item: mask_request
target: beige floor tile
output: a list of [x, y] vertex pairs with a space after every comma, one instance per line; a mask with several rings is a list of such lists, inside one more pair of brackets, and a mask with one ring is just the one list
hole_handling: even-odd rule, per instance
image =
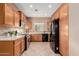
[[21, 55], [24, 56], [61, 56], [59, 54], [55, 54], [50, 48], [50, 46], [49, 42], [31, 42], [30, 46], [29, 46], [28, 50], [27, 50]]

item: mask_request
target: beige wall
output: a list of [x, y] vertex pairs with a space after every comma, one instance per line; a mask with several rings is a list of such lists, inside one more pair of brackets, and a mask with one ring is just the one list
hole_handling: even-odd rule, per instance
[[79, 4], [75, 3], [77, 4], [69, 4], [69, 54], [75, 56], [77, 56], [78, 55], [79, 57]]

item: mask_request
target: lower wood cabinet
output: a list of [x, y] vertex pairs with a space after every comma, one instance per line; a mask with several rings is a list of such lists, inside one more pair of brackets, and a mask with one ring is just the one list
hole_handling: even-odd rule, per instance
[[18, 40], [14, 41], [14, 54], [15, 56], [19, 56], [21, 53], [21, 40], [17, 39]]
[[24, 37], [22, 37], [17, 39], [16, 39], [12, 41], [0, 41], [0, 56], [20, 56], [23, 52], [25, 48]]
[[25, 42], [24, 37], [19, 39], [21, 39], [21, 52], [22, 54], [25, 48]]
[[31, 41], [34, 42], [42, 42], [42, 34], [35, 34], [31, 35]]
[[0, 41], [0, 56], [12, 56], [13, 54], [13, 41]]
[[50, 40], [50, 34], [46, 33], [48, 34], [32, 34], [31, 37], [31, 42], [49, 42]]
[[14, 55], [16, 56], [17, 55], [18, 56], [22, 54], [25, 48], [25, 46], [24, 37], [18, 39], [13, 43], [15, 43], [14, 46]]

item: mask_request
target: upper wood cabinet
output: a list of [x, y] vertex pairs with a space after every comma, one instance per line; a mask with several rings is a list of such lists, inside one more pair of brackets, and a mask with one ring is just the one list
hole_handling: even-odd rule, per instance
[[9, 4], [11, 3], [7, 4], [9, 3], [0, 3], [0, 26], [5, 25], [7, 25], [13, 27], [19, 27], [19, 17], [18, 10], [14, 4]]
[[63, 4], [60, 8], [60, 12], [59, 10], [60, 15], [60, 19], [65, 18], [63, 17], [68, 17], [68, 4]]
[[4, 4], [0, 3], [0, 25], [3, 25], [4, 23], [5, 16], [3, 15], [5, 15], [4, 10], [5, 12], [4, 8]]
[[[27, 30], [31, 29], [32, 27], [32, 22], [31, 21], [27, 19], [26, 22], [26, 28]], [[28, 26], [28, 29], [27, 28]]]
[[26, 17], [24, 13], [20, 11], [19, 10], [20, 18], [21, 21], [26, 21]]
[[20, 23], [20, 18], [19, 13], [20, 12], [16, 11], [14, 16], [15, 20], [14, 21], [14, 25], [15, 27], [19, 27]]
[[[32, 28], [32, 22], [28, 19], [27, 15], [26, 17], [25, 14], [20, 11], [19, 10], [20, 16], [20, 18], [21, 22], [25, 23], [25, 29], [28, 30]], [[22, 24], [21, 23], [21, 25], [22, 25]]]
[[59, 12], [60, 16], [58, 17], [60, 17], [59, 24], [59, 36], [60, 34], [59, 39], [59, 50], [61, 54], [65, 56], [69, 55], [69, 40], [68, 35], [69, 37], [68, 32], [68, 25], [69, 27], [68, 22], [68, 4], [63, 4], [60, 8]]
[[59, 18], [59, 10], [58, 10], [53, 14], [52, 19], [53, 20]]
[[4, 16], [5, 16], [4, 24], [13, 26], [14, 25], [13, 21], [14, 23], [14, 12], [11, 6], [12, 5], [6, 4], [5, 5], [5, 12], [4, 10], [5, 14]]

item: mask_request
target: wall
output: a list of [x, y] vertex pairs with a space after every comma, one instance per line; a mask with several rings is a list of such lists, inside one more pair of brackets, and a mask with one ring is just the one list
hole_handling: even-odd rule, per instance
[[77, 4], [69, 4], [69, 54], [75, 56], [77, 56], [78, 55], [79, 57], [79, 4], [75, 3]]
[[33, 24], [36, 23], [44, 23], [45, 25], [45, 31], [48, 31], [47, 26], [47, 22], [50, 21], [50, 18], [46, 17], [33, 17], [28, 19], [32, 21], [32, 27], [31, 31], [35, 31], [33, 27]]

